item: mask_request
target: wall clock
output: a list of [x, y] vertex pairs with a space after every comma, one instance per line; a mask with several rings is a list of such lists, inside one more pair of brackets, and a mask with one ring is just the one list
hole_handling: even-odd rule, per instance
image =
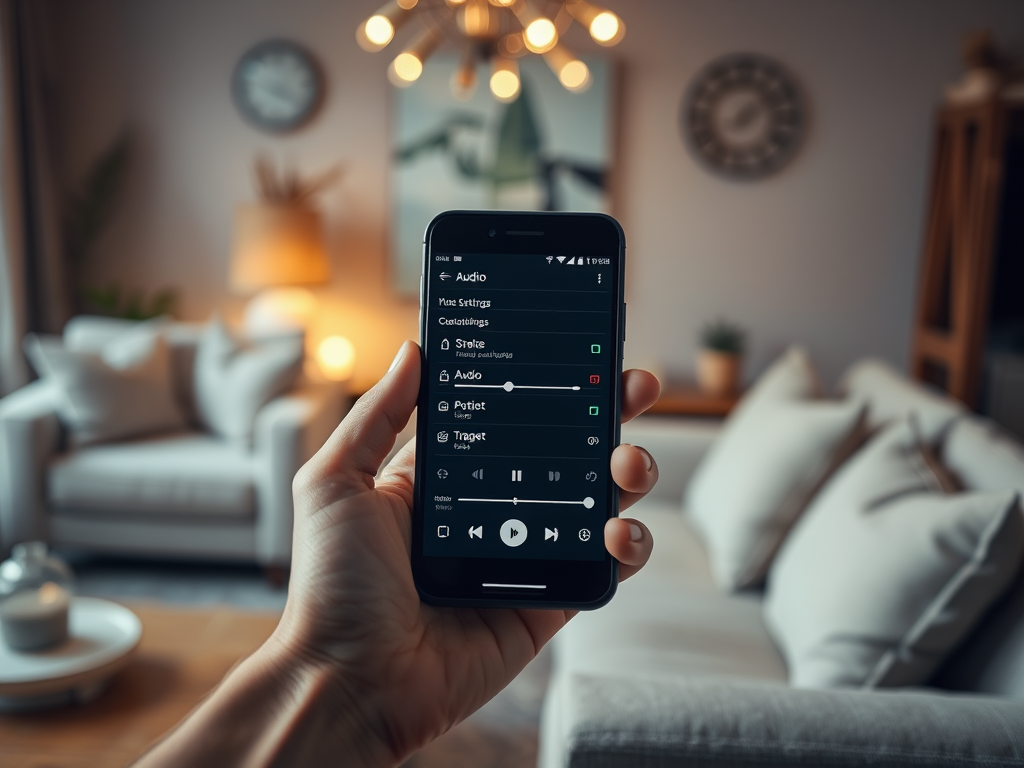
[[232, 80], [232, 94], [237, 109], [250, 124], [262, 130], [278, 133], [294, 130], [308, 121], [318, 108], [323, 96], [323, 78], [320, 68], [312, 54], [298, 43], [277, 39], [261, 42], [244, 53], [235, 68]]
[[778, 170], [792, 157], [802, 138], [805, 121], [805, 109], [798, 83], [780, 64], [767, 57], [754, 54], [738, 54], [715, 59], [697, 75], [685, 98], [681, 116], [681, 130], [692, 153], [700, 162], [713, 171], [736, 179], [753, 179], [766, 176]]

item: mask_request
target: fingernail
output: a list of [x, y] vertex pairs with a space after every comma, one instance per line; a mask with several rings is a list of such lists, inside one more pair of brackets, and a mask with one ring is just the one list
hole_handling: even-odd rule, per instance
[[643, 537], [643, 532], [641, 528], [637, 524], [633, 523], [629, 523], [630, 540], [635, 542], [640, 541]]
[[404, 354], [405, 343], [403, 342], [387, 372], [389, 373], [394, 370], [400, 361]]
[[644, 458], [647, 471], [651, 470], [653, 466], [653, 459], [649, 452], [644, 448], [638, 447], [638, 450], [640, 450]]

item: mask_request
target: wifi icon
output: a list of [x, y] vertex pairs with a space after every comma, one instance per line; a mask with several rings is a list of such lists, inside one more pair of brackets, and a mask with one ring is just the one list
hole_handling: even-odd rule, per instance
[[558, 256], [556, 257], [560, 264], [564, 262], [566, 258], [565, 256]]

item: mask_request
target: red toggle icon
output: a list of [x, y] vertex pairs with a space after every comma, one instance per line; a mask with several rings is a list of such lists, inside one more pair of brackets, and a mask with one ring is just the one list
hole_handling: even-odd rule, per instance
[[590, 375], [589, 380], [591, 385], [592, 384], [598, 384], [600, 381], [600, 376], [598, 375]]

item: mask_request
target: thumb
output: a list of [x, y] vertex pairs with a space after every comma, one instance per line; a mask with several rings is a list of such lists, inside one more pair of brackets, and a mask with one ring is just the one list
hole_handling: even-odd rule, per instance
[[308, 480], [331, 478], [335, 482], [358, 484], [374, 488], [374, 477], [394, 445], [397, 436], [407, 424], [416, 404], [419, 389], [421, 362], [420, 348], [413, 342], [407, 341], [401, 347], [390, 369], [380, 381], [358, 400], [324, 445], [302, 470], [311, 475]]

